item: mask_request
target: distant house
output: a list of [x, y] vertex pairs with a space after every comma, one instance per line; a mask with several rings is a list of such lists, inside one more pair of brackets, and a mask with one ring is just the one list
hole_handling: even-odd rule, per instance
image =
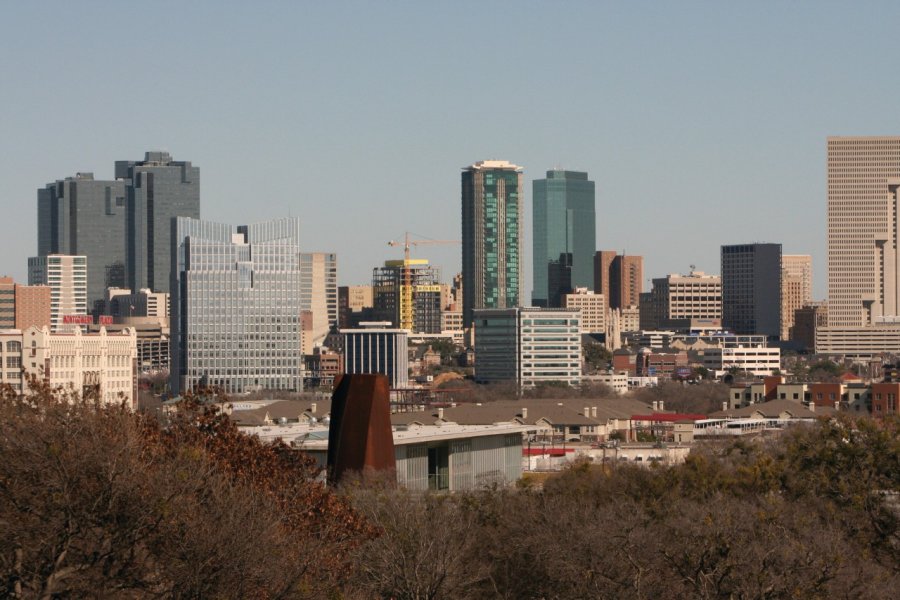
[[626, 439], [633, 439], [632, 414], [651, 410], [651, 405], [629, 398], [609, 398], [605, 399], [526, 399], [470, 404], [462, 404], [452, 407], [433, 409], [421, 412], [399, 413], [392, 416], [392, 422], [399, 424], [417, 423], [432, 424], [452, 422], [462, 425], [484, 425], [498, 423], [510, 423], [535, 426], [535, 441], [560, 442], [588, 442], [605, 441], [615, 432], [621, 432]]
[[813, 404], [808, 408], [796, 401], [778, 399], [742, 407], [723, 410], [710, 414], [708, 419], [695, 421], [694, 426], [694, 438], [707, 437], [723, 437], [764, 433], [780, 430], [788, 426], [803, 423], [810, 423], [821, 417], [834, 414], [835, 408], [825, 406], [820, 408]]
[[753, 404], [739, 408], [723, 410], [710, 414], [709, 419], [780, 419], [805, 420], [812, 421], [821, 416], [833, 414], [835, 409], [821, 408], [814, 406], [812, 410], [795, 401], [777, 399], [771, 401]]

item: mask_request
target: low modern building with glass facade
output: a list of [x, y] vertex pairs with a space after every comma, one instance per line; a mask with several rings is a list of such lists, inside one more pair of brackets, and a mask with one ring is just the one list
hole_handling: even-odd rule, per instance
[[579, 385], [581, 378], [580, 310], [529, 308], [508, 309], [485, 309], [475, 311], [474, 318], [475, 339], [475, 380], [482, 383], [501, 382], [516, 382], [519, 389], [547, 382], [561, 382], [573, 386]]
[[[394, 426], [392, 434], [395, 452], [397, 484], [410, 491], [469, 491], [513, 484], [521, 478], [523, 465], [523, 435], [536, 431], [536, 427], [507, 423], [499, 423], [488, 425], [463, 425], [447, 422], [436, 424], [427, 412], [405, 413], [404, 424]], [[311, 430], [307, 436], [296, 438], [290, 445], [309, 454], [323, 469], [326, 463], [328, 440], [321, 430]]]
[[238, 227], [190, 218], [180, 217], [172, 221], [174, 230], [171, 305], [171, 386], [173, 395], [198, 387], [215, 386], [230, 394], [268, 389], [298, 391], [302, 389], [301, 312], [301, 281], [298, 218], [286, 218]]

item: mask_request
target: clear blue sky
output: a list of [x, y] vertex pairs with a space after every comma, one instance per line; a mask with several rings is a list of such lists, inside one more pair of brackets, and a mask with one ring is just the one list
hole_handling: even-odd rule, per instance
[[[597, 183], [597, 238], [599, 247], [644, 255], [646, 278], [697, 268], [718, 274], [720, 244], [754, 241], [782, 242], [785, 252], [813, 254], [816, 297], [825, 296], [825, 138], [829, 135], [900, 134], [900, 83], [896, 37], [900, 3], [735, 2], [309, 2], [0, 2], [0, 271], [24, 280], [26, 259], [36, 251], [36, 188], [81, 170], [111, 178], [115, 159], [140, 159], [146, 149], [164, 149], [201, 167], [201, 216], [236, 224], [290, 214], [302, 216], [306, 251], [337, 251], [341, 284], [366, 283], [378, 262], [401, 255], [385, 243], [409, 230], [438, 240], [460, 237], [459, 168], [485, 158], [507, 159], [525, 167], [528, 186], [527, 228], [530, 232], [530, 181], [555, 166], [587, 171]], [[459, 267], [459, 246], [432, 246], [417, 253], [441, 266], [447, 281]], [[530, 269], [530, 235], [524, 264]]]

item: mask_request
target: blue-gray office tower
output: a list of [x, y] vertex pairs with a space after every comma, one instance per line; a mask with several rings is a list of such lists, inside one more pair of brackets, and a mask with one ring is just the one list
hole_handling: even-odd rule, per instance
[[532, 304], [536, 306], [548, 306], [560, 297], [560, 289], [550, 289], [550, 272], [558, 267], [561, 255], [571, 255], [571, 287], [593, 287], [593, 258], [596, 248], [595, 183], [589, 180], [586, 172], [559, 170], [547, 171], [546, 178], [533, 181], [533, 281]]
[[133, 290], [148, 288], [158, 292], [170, 292], [171, 231], [173, 217], [185, 217], [200, 219], [200, 183], [199, 168], [194, 166], [188, 161], [173, 161], [168, 152], [146, 152], [144, 161], [115, 161], [115, 177], [125, 182], [127, 214], [126, 227], [126, 285]]
[[94, 310], [96, 303], [104, 301], [106, 287], [125, 287], [126, 196], [124, 181], [95, 180], [92, 173], [79, 173], [75, 176], [57, 181], [37, 190], [38, 208], [38, 256], [43, 257], [52, 254], [81, 255], [87, 258], [87, 305], [89, 310]]
[[301, 277], [299, 219], [287, 218], [238, 227], [179, 216], [172, 221], [171, 298], [170, 388], [174, 395], [199, 387], [213, 386], [230, 393], [267, 389], [302, 390], [301, 305], [302, 281]]

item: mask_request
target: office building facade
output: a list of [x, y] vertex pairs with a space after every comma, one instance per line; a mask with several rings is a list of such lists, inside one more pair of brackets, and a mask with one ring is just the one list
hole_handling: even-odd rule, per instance
[[554, 261], [559, 262], [562, 255], [568, 255], [571, 270], [569, 288], [591, 287], [593, 283], [592, 257], [596, 247], [595, 183], [589, 180], [587, 173], [561, 170], [552, 170], [546, 172], [546, 178], [533, 181], [532, 209], [533, 237], [533, 281], [532, 304], [536, 306], [549, 306], [553, 297], [559, 298], [559, 292], [550, 286], [548, 271], [552, 271]]
[[718, 276], [708, 275], [701, 271], [692, 271], [689, 275], [671, 274], [666, 277], [653, 279], [651, 291], [643, 294], [639, 308], [640, 330], [656, 330], [668, 326], [671, 321], [694, 320], [722, 320], [722, 279]]
[[580, 316], [578, 310], [538, 308], [484, 309], [475, 311], [475, 380], [483, 383], [500, 382], [515, 382], [519, 390], [542, 383], [560, 382], [573, 386], [579, 385], [581, 378], [581, 359]]
[[592, 333], [606, 333], [608, 312], [606, 299], [602, 295], [591, 291], [587, 288], [578, 288], [571, 294], [566, 294], [563, 298], [563, 308], [579, 311], [581, 332], [585, 334]]
[[171, 296], [171, 388], [173, 395], [198, 387], [215, 386], [230, 394], [265, 389], [298, 391], [302, 389], [300, 238], [298, 218], [286, 218], [239, 227], [180, 217], [175, 220], [176, 243], [173, 247], [174, 286]]
[[362, 320], [374, 320], [363, 318], [364, 311], [373, 309], [373, 289], [371, 285], [357, 285], [353, 286], [340, 286], [338, 289], [338, 323], [339, 329], [345, 329], [355, 327]]
[[109, 288], [107, 292], [105, 314], [114, 317], [150, 317], [163, 319], [166, 324], [170, 315], [170, 293], [154, 292], [146, 288], [140, 290], [136, 293], [132, 293], [131, 290], [120, 288]]
[[782, 255], [782, 291], [781, 314], [781, 340], [793, 339], [790, 334], [794, 324], [796, 311], [812, 303], [812, 261], [810, 255]]
[[67, 329], [74, 317], [88, 315], [87, 287], [88, 267], [86, 256], [77, 256], [52, 254], [46, 256], [32, 257], [28, 259], [28, 272], [29, 286], [50, 286], [50, 330], [55, 333]]
[[841, 328], [869, 326], [882, 318], [900, 315], [900, 260], [898, 244], [898, 206], [897, 189], [900, 184], [900, 136], [887, 137], [829, 137], [827, 141], [827, 182], [828, 196], [827, 225], [828, 247], [828, 326]]
[[126, 198], [125, 284], [117, 286], [136, 290], [147, 288], [157, 292], [170, 292], [173, 221], [174, 217], [200, 218], [200, 181], [199, 168], [188, 161], [174, 161], [168, 152], [146, 152], [144, 161], [115, 161], [115, 178], [124, 182]]
[[308, 311], [310, 315], [310, 327], [303, 340], [303, 354], [312, 354], [314, 347], [322, 345], [331, 328], [337, 326], [338, 316], [337, 259], [335, 253], [301, 253], [300, 258], [301, 280], [301, 290], [300, 305], [302, 311]]
[[136, 406], [137, 379], [135, 367], [136, 351], [136, 334], [131, 328], [113, 334], [103, 329], [95, 333], [83, 333], [80, 327], [74, 327], [71, 333], [53, 333], [47, 328], [31, 327], [25, 330], [0, 330], [0, 383], [9, 384], [16, 392], [28, 394], [29, 390], [25, 379], [31, 377], [64, 394], [76, 394], [83, 397], [93, 397], [106, 404], [124, 403], [129, 409]]
[[641, 293], [643, 292], [643, 256], [619, 254], [615, 251], [604, 250], [594, 253], [593, 274], [593, 288], [596, 293], [603, 294], [610, 309], [621, 309], [632, 306], [639, 306]]
[[348, 374], [380, 374], [388, 376], [392, 389], [403, 388], [409, 384], [408, 330], [393, 328], [389, 322], [361, 323], [361, 328], [342, 330], [344, 353], [344, 372]]
[[487, 308], [505, 308], [519, 306], [524, 299], [524, 280], [522, 271], [523, 249], [523, 224], [524, 204], [523, 169], [506, 161], [481, 161], [463, 169], [461, 177], [462, 199], [462, 253], [463, 315], [465, 327], [471, 327], [474, 309]]
[[105, 291], [108, 287], [123, 287], [125, 283], [126, 197], [124, 181], [95, 180], [92, 173], [79, 173], [74, 176], [48, 184], [37, 191], [38, 207], [38, 257], [56, 254], [85, 256], [91, 267], [87, 275], [87, 301], [89, 310], [94, 310], [96, 304], [103, 302]]
[[782, 280], [781, 244], [765, 243], [725, 245], [721, 248], [722, 293], [722, 318], [724, 327], [737, 334], [758, 334], [778, 338], [781, 334]]
[[29, 286], [15, 283], [13, 279], [8, 277], [0, 277], [0, 329], [13, 329], [24, 330], [32, 326], [40, 328], [45, 326], [49, 328], [51, 324], [51, 288], [45, 285]]

